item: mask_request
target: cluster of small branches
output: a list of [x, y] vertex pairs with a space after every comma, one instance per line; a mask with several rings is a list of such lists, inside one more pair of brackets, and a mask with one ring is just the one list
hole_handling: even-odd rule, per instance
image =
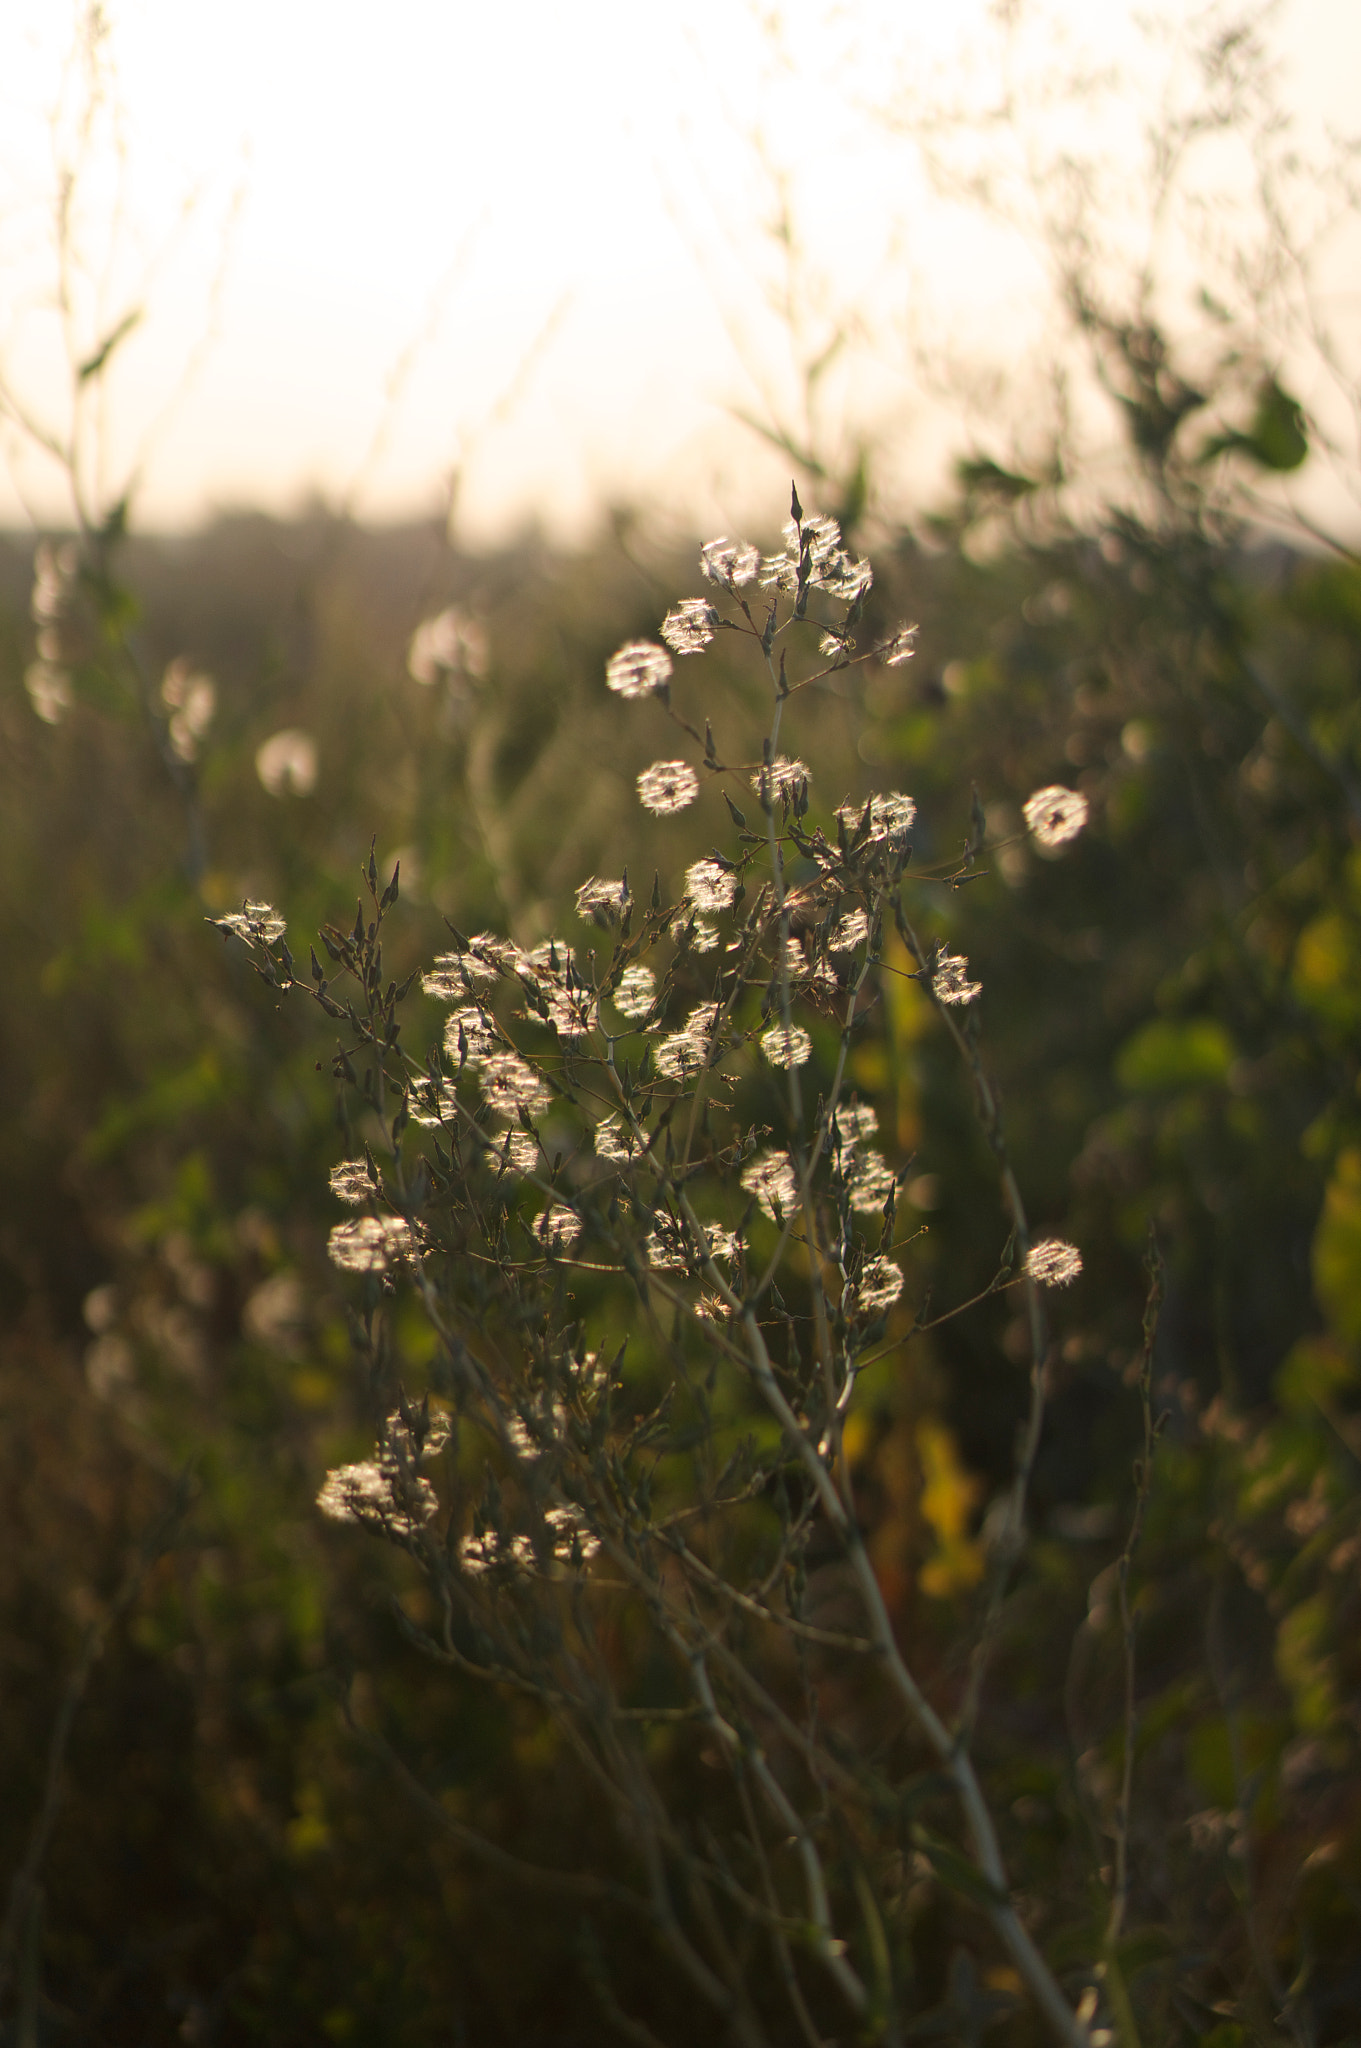
[[[782, 552], [715, 540], [700, 555], [709, 592], [670, 611], [659, 642], [630, 641], [608, 663], [608, 687], [667, 716], [694, 758], [661, 759], [638, 780], [642, 802], [658, 813], [685, 808], [716, 781], [727, 809], [726, 841], [691, 862], [679, 900], [621, 877], [588, 877], [576, 895], [587, 943], [552, 936], [529, 950], [495, 934], [460, 934], [420, 980], [448, 1015], [427, 1058], [406, 1050], [399, 1013], [416, 986], [384, 979], [382, 930], [400, 889], [367, 863], [368, 903], [299, 975], [277, 912], [256, 902], [217, 923], [248, 944], [272, 987], [305, 989], [344, 1033], [332, 1064], [358, 1138], [330, 1183], [351, 1214], [330, 1233], [331, 1259], [357, 1282], [356, 1340], [389, 1414], [372, 1457], [328, 1474], [319, 1507], [412, 1553], [434, 1593], [434, 1626], [402, 1625], [435, 1662], [539, 1704], [615, 1815], [635, 1882], [516, 1865], [523, 1877], [648, 1924], [692, 1989], [744, 2044], [764, 2041], [773, 2001], [811, 2042], [849, 2025], [900, 2039], [903, 2013], [881, 1921], [906, 1859], [982, 1913], [1055, 2039], [1078, 2044], [1089, 2030], [1021, 1922], [971, 1750], [989, 1650], [1025, 1523], [1025, 1487], [1040, 1432], [1047, 1340], [1041, 1288], [1073, 1278], [1079, 1254], [1057, 1240], [1033, 1245], [978, 1047], [968, 962], [918, 938], [907, 895], [916, 805], [892, 791], [810, 821], [810, 768], [780, 750], [787, 705], [799, 691], [858, 662], [908, 660], [915, 629], [857, 646], [872, 571], [844, 549], [834, 520], [805, 515], [795, 492]], [[1007, 1236], [996, 1283], [1025, 1291], [1032, 1342], [1032, 1406], [997, 1567], [957, 1720], [933, 1705], [899, 1644], [864, 1542], [841, 1438], [863, 1366], [880, 1354], [905, 1287], [898, 1175], [878, 1148], [875, 1113], [848, 1088], [851, 1052], [876, 1004], [893, 930], [965, 1057], [1001, 1175]], [[742, 636], [769, 677], [772, 712], [760, 759], [736, 763], [672, 701], [674, 661], [701, 654], [721, 634]], [[649, 1761], [660, 1725], [727, 1768], [723, 1811], [696, 1820], [667, 1809]], [[896, 1736], [876, 1761], [851, 1752], [818, 1707], [828, 1675], [854, 1667]], [[415, 1293], [439, 1341], [420, 1397], [402, 1381], [388, 1309], [398, 1291]], [[857, 1602], [854, 1625], [830, 1629], [809, 1607], [810, 1546], [839, 1555]], [[666, 1647], [669, 1680], [649, 1696], [610, 1648], [630, 1612]], [[1081, 828], [1080, 797], [1038, 792], [1030, 829], [1066, 838]], [[513, 1861], [460, 1826], [472, 1852]]]

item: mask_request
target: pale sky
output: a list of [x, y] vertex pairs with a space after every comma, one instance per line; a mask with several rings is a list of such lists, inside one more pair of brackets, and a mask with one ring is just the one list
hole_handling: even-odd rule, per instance
[[[70, 348], [81, 361], [132, 307], [146, 312], [115, 358], [106, 421], [87, 423], [87, 458], [114, 494], [152, 431], [136, 502], [142, 524], [177, 524], [230, 504], [290, 510], [316, 489], [367, 518], [431, 510], [459, 468], [461, 531], [489, 538], [533, 513], [567, 535], [613, 497], [671, 507], [679, 523], [733, 523], [790, 472], [733, 413], [798, 420], [793, 360], [847, 331], [839, 365], [825, 378], [825, 445], [872, 431], [885, 478], [922, 479], [958, 431], [938, 370], [947, 356], [1018, 361], [1041, 274], [1020, 248], [930, 199], [911, 140], [895, 132], [953, 79], [984, 103], [996, 96], [999, 38], [984, 0], [789, 0], [762, 9], [741, 0], [393, 1], [381, 13], [354, 0], [238, 0], [217, 8], [175, 0], [108, 0], [107, 87], [77, 186]], [[79, 80], [69, 66], [74, 10], [62, 0], [6, 0], [0, 37], [0, 371], [39, 424], [64, 434], [69, 385], [52, 258], [54, 163], [78, 158]], [[1286, 101], [1307, 144], [1356, 120], [1361, 0], [1286, 0], [1271, 31]], [[1134, 56], [1124, 1], [1052, 0], [1053, 27], [1016, 60], [1021, 101], [1050, 73], [1049, 47], [1119, 65], [1133, 151], [1160, 60]], [[0, 521], [61, 519], [59, 478], [10, 431]], [[783, 189], [803, 250], [794, 274], [796, 344], [771, 299], [786, 275], [769, 228]], [[1200, 10], [1173, 4], [1163, 14], [1183, 28]]]

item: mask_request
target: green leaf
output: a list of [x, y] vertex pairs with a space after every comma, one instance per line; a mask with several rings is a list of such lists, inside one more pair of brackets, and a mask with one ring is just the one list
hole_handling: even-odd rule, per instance
[[1116, 1058], [1116, 1075], [1122, 1087], [1133, 1092], [1154, 1092], [1222, 1083], [1234, 1061], [1236, 1048], [1222, 1024], [1208, 1017], [1183, 1020], [1156, 1019], [1131, 1036]]
[[1264, 467], [1277, 472], [1293, 471], [1302, 465], [1309, 452], [1305, 415], [1299, 402], [1272, 377], [1267, 377], [1259, 389], [1257, 407], [1249, 434], [1245, 437], [1244, 451]]

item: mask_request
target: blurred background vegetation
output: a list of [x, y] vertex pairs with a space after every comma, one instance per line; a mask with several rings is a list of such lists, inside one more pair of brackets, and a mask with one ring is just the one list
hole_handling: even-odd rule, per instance
[[[482, 559], [454, 554], [429, 527], [367, 532], [321, 513], [287, 525], [249, 517], [119, 551], [119, 601], [77, 575], [66, 597], [73, 703], [49, 725], [29, 700], [35, 549], [12, 538], [0, 558], [5, 888], [0, 1300], [4, 1317], [1, 1824], [6, 1862], [18, 1868], [43, 1805], [49, 1741], [92, 1634], [99, 1651], [73, 1725], [41, 1871], [41, 1916], [15, 1929], [9, 1991], [52, 2039], [584, 2040], [604, 2023], [576, 1910], [538, 1903], [531, 1936], [509, 1880], [463, 1861], [343, 1722], [350, 1686], [440, 1799], [520, 1854], [569, 1864], [601, 1824], [564, 1757], [520, 1746], [514, 1712], [421, 1667], [388, 1613], [401, 1571], [312, 1512], [318, 1480], [370, 1422], [325, 1244], [339, 1134], [315, 1025], [274, 1002], [204, 917], [259, 895], [286, 909], [295, 946], [346, 906], [370, 838], [404, 869], [396, 972], [440, 950], [444, 917], [533, 939], [561, 924], [584, 874], [680, 864], [693, 836], [638, 812], [629, 787], [655, 740], [621, 721], [603, 686], [604, 659], [696, 581], [624, 514], [577, 556], [526, 542]], [[1086, 1270], [1058, 1308], [1053, 1402], [1035, 1483], [1034, 1534], [983, 1739], [1018, 1860], [1054, 1940], [1091, 1917], [1120, 1722], [1110, 1577], [1131, 1509], [1144, 1239], [1154, 1226], [1168, 1267], [1153, 1392], [1167, 1416], [1137, 1580], [1142, 1700], [1132, 1859], [1151, 2039], [1267, 2036], [1293, 1979], [1304, 2039], [1352, 2039], [1356, 2016], [1361, 1272], [1361, 859], [1356, 798], [1361, 573], [1353, 560], [1124, 521], [1091, 533], [1017, 520], [1018, 485], [966, 477], [951, 512], [877, 546], [876, 625], [921, 619], [916, 661], [839, 686], [803, 715], [819, 810], [885, 785], [917, 795], [922, 867], [959, 853], [977, 788], [990, 847], [959, 891], [919, 886], [924, 916], [984, 978], [983, 1036], [1036, 1222], [1080, 1244]], [[946, 1689], [1024, 1400], [1023, 1345], [1003, 1296], [895, 1347], [872, 1381], [853, 1438], [869, 1535], [900, 1624]], [[921, 1219], [910, 1290], [939, 1311], [987, 1287], [1002, 1235], [989, 1163], [951, 1050], [912, 985], [897, 982], [853, 1078], [879, 1108]], [[126, 647], [150, 677], [211, 675], [216, 701], [166, 773], [173, 704], [144, 715], [127, 680]], [[1056, 779], [1088, 795], [1094, 823], [1060, 858], [1043, 859], [1019, 825], [1023, 798]], [[949, 1997], [950, 1902], [915, 1910], [923, 2011]], [[723, 745], [759, 713], [718, 660], [702, 686]], [[608, 1981], [665, 2025], [667, 1997], [622, 1947]], [[407, 662], [420, 622], [454, 608], [440, 663]], [[266, 742], [284, 731], [294, 775], [269, 793]], [[982, 553], [970, 541], [1002, 516], [1007, 532]]]
[[[0, 538], [0, 1462], [0, 2027], [7, 2042], [593, 2043], [627, 2009], [670, 2043], [689, 2039], [682, 1995], [632, 1936], [467, 1855], [440, 1816], [549, 1866], [618, 1856], [587, 1783], [513, 1706], [421, 1663], [392, 1615], [416, 1594], [400, 1560], [314, 1513], [324, 1470], [371, 1442], [373, 1393], [352, 1361], [342, 1281], [325, 1260], [338, 1112], [312, 1013], [281, 1007], [205, 920], [257, 897], [280, 906], [299, 960], [323, 918], [346, 921], [370, 843], [403, 880], [387, 943], [398, 976], [445, 946], [444, 919], [533, 941], [564, 925], [589, 872], [675, 875], [694, 853], [694, 825], [645, 818], [632, 783], [659, 747], [605, 692], [605, 659], [699, 583], [674, 525], [622, 507], [575, 551], [533, 536], [479, 554], [450, 543], [444, 521], [371, 528], [321, 506], [291, 521], [233, 515], [174, 538], [127, 533], [121, 507], [73, 535]], [[1033, 1536], [1008, 1616], [979, 1746], [1028, 1919], [1058, 1968], [1083, 1963], [1103, 1922], [1122, 1721], [1114, 1572], [1133, 1510], [1145, 1248], [1152, 1229], [1167, 1269], [1152, 1392], [1163, 1423], [1133, 1587], [1139, 1621], [1138, 1734], [1125, 1969], [1144, 2043], [1361, 2042], [1361, 564], [1344, 537], [1266, 534], [1261, 495], [1317, 452], [1313, 423], [1279, 380], [1265, 333], [1210, 380], [1178, 354], [1138, 291], [1118, 318], [1079, 263], [1065, 283], [1071, 334], [1100, 364], [1133, 490], [1004, 448], [962, 462], [933, 512], [897, 513], [876, 492], [873, 448], [835, 459], [779, 427], [806, 501], [837, 514], [877, 569], [866, 631], [921, 622], [915, 661], [838, 682], [800, 712], [818, 822], [845, 798], [898, 786], [918, 800], [920, 868], [955, 860], [981, 806], [986, 844], [965, 887], [919, 886], [920, 916], [982, 979], [981, 1030], [1034, 1224], [1082, 1247], [1083, 1277], [1056, 1302], [1051, 1406], [1033, 1488]], [[1003, 1237], [992, 1166], [952, 1049], [913, 984], [893, 979], [855, 1066], [919, 1218], [903, 1312], [848, 1435], [869, 1542], [897, 1623], [938, 1696], [952, 1698], [1025, 1400], [1024, 1339], [1002, 1294], [924, 1332], [912, 1327], [988, 1288]], [[906, 1853], [891, 1958], [931, 2039], [1036, 2038], [967, 1900]], [[722, 748], [752, 753], [762, 708], [718, 647], [701, 685]], [[1022, 830], [1024, 798], [1055, 781], [1087, 795], [1089, 830], [1048, 858]], [[427, 1341], [414, 1321], [400, 1336], [416, 1380]]]

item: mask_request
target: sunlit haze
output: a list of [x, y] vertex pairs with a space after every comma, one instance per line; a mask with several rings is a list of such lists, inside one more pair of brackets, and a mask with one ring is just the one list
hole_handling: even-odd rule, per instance
[[[998, 47], [993, 8], [786, 2], [762, 13], [727, 0], [591, 0], [575, 10], [537, 0], [510, 9], [406, 0], [379, 15], [348, 0], [234, 0], [231, 8], [114, 0], [107, 11], [108, 96], [78, 193], [74, 353], [79, 361], [134, 307], [144, 315], [113, 363], [104, 444], [106, 498], [146, 451], [135, 503], [142, 523], [171, 525], [245, 503], [292, 511], [315, 493], [369, 518], [434, 510], [457, 473], [459, 530], [483, 538], [533, 516], [566, 535], [611, 501], [640, 500], [698, 519], [735, 517], [790, 467], [739, 416], [803, 430], [797, 368], [845, 330], [841, 373], [827, 378], [823, 446], [863, 432], [882, 440], [884, 473], [929, 479], [949, 436], [909, 358], [925, 344], [969, 352], [1025, 332], [1025, 261], [933, 199], [895, 114], [915, 119], [903, 80], [962, 79], [982, 106], [998, 86], [967, 54]], [[0, 365], [36, 421], [61, 435], [67, 378], [51, 265], [55, 149], [74, 149], [73, 11], [53, 0], [9, 0], [0, 34], [0, 262], [6, 273]], [[1352, 118], [1351, 89], [1361, 72], [1361, 11], [1352, 0], [1295, 0], [1273, 23], [1284, 97], [1307, 140]], [[65, 518], [57, 469], [11, 427], [0, 520]], [[1096, 58], [1125, 62], [1125, 7], [1050, 10]], [[773, 230], [783, 192], [800, 244], [789, 272]], [[777, 302], [792, 275], [793, 323]]]

